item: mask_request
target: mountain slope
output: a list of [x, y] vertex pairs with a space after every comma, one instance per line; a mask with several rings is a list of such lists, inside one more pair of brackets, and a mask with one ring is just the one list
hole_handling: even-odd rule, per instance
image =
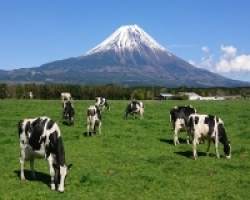
[[62, 60], [54, 61], [40, 66], [36, 68], [31, 68], [0, 72], [0, 80], [8, 82], [30, 82], [76, 84], [117, 84], [123, 86], [146, 86], [157, 85], [169, 87], [177, 87], [181, 86], [196, 87], [229, 87], [250, 86], [250, 83], [232, 80], [206, 70], [197, 68], [176, 56], [163, 47], [137, 25], [127, 25], [119, 28], [103, 42], [81, 56]]

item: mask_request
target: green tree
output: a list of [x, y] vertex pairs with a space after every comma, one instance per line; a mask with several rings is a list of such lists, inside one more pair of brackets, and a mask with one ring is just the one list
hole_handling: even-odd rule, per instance
[[7, 84], [3, 83], [1, 84], [0, 85], [0, 99], [5, 99], [7, 96], [8, 89]]
[[24, 90], [25, 92], [24, 87], [24, 86], [20, 84], [18, 84], [16, 88], [16, 96], [19, 100], [20, 99], [24, 98], [25, 94], [24, 96]]

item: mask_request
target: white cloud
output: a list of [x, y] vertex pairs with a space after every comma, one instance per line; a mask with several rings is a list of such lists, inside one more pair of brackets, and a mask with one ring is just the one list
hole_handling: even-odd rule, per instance
[[210, 56], [205, 56], [201, 58], [201, 60], [200, 67], [210, 70], [214, 71], [213, 70], [213, 55], [208, 55]]
[[237, 52], [236, 48], [232, 46], [227, 46], [221, 45], [221, 50], [223, 53], [222, 57], [220, 58], [227, 59], [234, 58], [236, 56], [236, 52]]
[[225, 45], [221, 45], [220, 49], [221, 51], [221, 55], [217, 56], [210, 53], [210, 51], [209, 47], [205, 46], [201, 47], [202, 55], [202, 56], [198, 62], [193, 60], [189, 60], [189, 63], [199, 68], [203, 68], [226, 77], [237, 80], [249, 81], [250, 79], [250, 53], [248, 56], [245, 52], [245, 54], [237, 55], [237, 50], [234, 46], [230, 45], [226, 46]]
[[213, 63], [214, 61], [212, 53], [210, 56], [209, 52], [210, 50], [208, 46], [203, 46], [201, 49], [203, 53], [203, 55], [200, 61], [201, 62], [196, 63], [195, 61], [191, 60], [189, 60], [189, 63], [199, 68], [203, 68], [208, 70], [211, 71], [215, 71], [213, 66], [215, 65]]
[[206, 53], [210, 52], [209, 51], [209, 48], [206, 46], [205, 46], [201, 48], [202, 51]]
[[221, 49], [223, 53], [221, 57], [220, 56], [220, 60], [216, 65], [216, 71], [219, 72], [235, 72], [246, 71], [250, 71], [250, 55], [237, 55], [237, 51], [235, 47], [231, 46], [223, 46], [222, 44]]

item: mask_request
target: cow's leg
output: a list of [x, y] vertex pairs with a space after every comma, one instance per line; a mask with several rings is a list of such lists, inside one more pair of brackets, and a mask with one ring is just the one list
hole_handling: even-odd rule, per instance
[[22, 156], [20, 156], [20, 178], [21, 180], [25, 180], [24, 170], [25, 158], [24, 160]]
[[100, 135], [101, 133], [101, 125], [102, 125], [100, 120], [98, 127], [99, 131], [98, 129], [99, 133]]
[[34, 167], [34, 159], [31, 159], [30, 161], [30, 165], [32, 177], [33, 179], [37, 179], [36, 178]]
[[88, 121], [87, 128], [87, 136], [89, 136], [89, 133], [90, 125]]
[[140, 119], [143, 119], [144, 117], [144, 110], [142, 108], [140, 111]]
[[177, 123], [179, 122], [175, 123], [174, 134], [174, 145], [180, 144], [178, 139], [178, 135], [180, 128], [181, 128], [179, 123]]
[[191, 134], [189, 130], [188, 129], [187, 134], [186, 140], [187, 144], [190, 144], [190, 136]]
[[219, 141], [218, 137], [218, 133], [216, 133], [215, 136], [215, 151], [217, 158], [221, 158], [220, 157], [218, 149], [218, 145]]
[[207, 156], [209, 156], [210, 152], [209, 151], [211, 143], [211, 141], [212, 140], [208, 139], [208, 143], [206, 153]]
[[69, 120], [70, 126], [74, 124], [74, 117], [72, 115], [71, 117], [71, 113], [69, 116]]
[[95, 127], [95, 123], [91, 122], [91, 124], [89, 126], [88, 132], [88, 136], [93, 136], [94, 135]]
[[140, 108], [138, 114], [140, 115], [140, 119], [142, 119], [142, 113]]
[[88, 118], [87, 125], [87, 136], [91, 136], [90, 135], [92, 136], [93, 133], [92, 133], [94, 129], [94, 123], [93, 118], [92, 116], [89, 120]]
[[55, 188], [55, 170], [53, 166], [53, 158], [50, 154], [50, 156], [48, 156], [47, 160], [50, 172], [51, 182], [51, 190], [55, 190], [56, 186]]
[[23, 147], [20, 147], [20, 156], [19, 160], [20, 158], [20, 179], [22, 180], [26, 180], [25, 178], [24, 171], [25, 159], [26, 155], [25, 150], [25, 145], [24, 145], [20, 143], [21, 144], [19, 145]]
[[174, 133], [174, 145], [180, 144], [178, 138], [178, 130], [175, 130]]
[[193, 156], [195, 160], [196, 160], [198, 156], [196, 148], [197, 148], [197, 140], [195, 137], [193, 140]]

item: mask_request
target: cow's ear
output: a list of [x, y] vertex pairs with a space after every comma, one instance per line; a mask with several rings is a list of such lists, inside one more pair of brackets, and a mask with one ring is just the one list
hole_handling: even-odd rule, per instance
[[53, 167], [56, 169], [60, 169], [59, 165], [55, 164], [53, 164]]
[[74, 164], [71, 164], [67, 165], [68, 170], [70, 170], [73, 165]]

